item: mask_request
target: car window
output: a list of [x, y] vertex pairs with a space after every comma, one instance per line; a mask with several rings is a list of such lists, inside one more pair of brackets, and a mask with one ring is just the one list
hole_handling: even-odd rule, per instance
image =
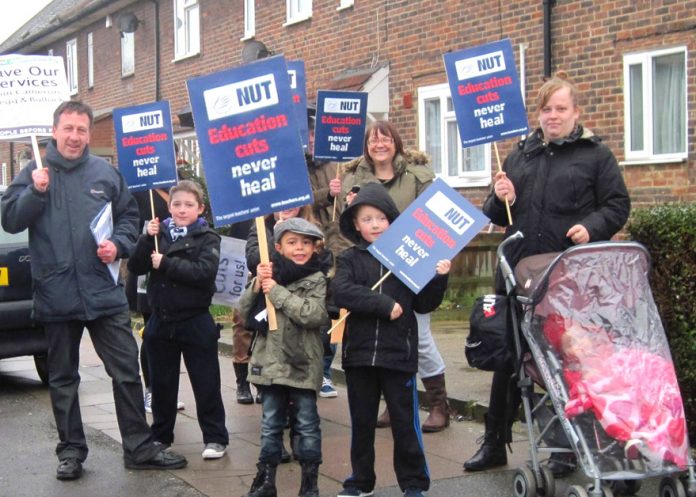
[[0, 244], [20, 244], [28, 242], [28, 230], [23, 230], [22, 232], [15, 234], [6, 233], [0, 224]]

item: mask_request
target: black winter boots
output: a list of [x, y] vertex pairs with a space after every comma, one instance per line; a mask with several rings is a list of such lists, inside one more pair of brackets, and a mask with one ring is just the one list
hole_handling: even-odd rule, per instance
[[314, 463], [302, 462], [302, 468], [301, 485], [299, 493], [299, 497], [319, 497], [318, 482], [318, 471], [319, 463]]
[[238, 404], [254, 404], [254, 399], [252, 395], [249, 382], [247, 381], [248, 373], [248, 363], [233, 363], [236, 378], [237, 390], [236, 397]]
[[477, 452], [463, 464], [465, 470], [470, 471], [480, 471], [507, 464], [506, 443], [504, 433], [504, 429], [489, 416], [485, 416], [485, 431], [483, 439], [483, 443]]
[[242, 497], [277, 497], [277, 491], [275, 483], [276, 475], [276, 466], [267, 463], [257, 462], [257, 473], [252, 484], [249, 492]]

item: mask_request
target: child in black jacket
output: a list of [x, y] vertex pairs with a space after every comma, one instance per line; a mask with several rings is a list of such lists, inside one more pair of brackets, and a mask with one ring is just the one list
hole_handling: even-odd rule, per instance
[[[169, 210], [172, 217], [160, 222], [156, 218], [147, 224], [147, 233], [139, 238], [133, 256], [129, 259], [128, 268], [136, 274], [149, 274], [147, 294], [152, 313], [144, 334], [150, 365], [153, 420], [152, 429], [155, 440], [166, 446], [173, 443], [181, 359], [182, 355], [188, 372], [196, 402], [197, 415], [205, 446], [201, 456], [205, 459], [215, 459], [223, 456], [229, 441], [222, 398], [218, 350], [219, 331], [209, 311], [215, 286], [220, 254], [220, 236], [212, 230], [201, 216], [204, 210], [203, 193], [199, 185], [191, 181], [184, 180], [170, 190]], [[159, 242], [159, 251], [155, 251], [155, 236]]]
[[435, 278], [417, 295], [394, 276], [389, 276], [374, 290], [370, 289], [388, 271], [367, 250], [368, 245], [376, 240], [400, 214], [385, 188], [375, 182], [363, 186], [348, 208], [342, 214], [339, 221], [342, 234], [357, 244], [338, 255], [335, 277], [330, 287], [335, 305], [349, 311], [343, 338], [342, 363], [346, 377], [352, 425], [351, 455], [352, 475], [344, 481], [344, 488], [337, 497], [364, 497], [372, 495], [376, 479], [374, 468], [374, 440], [380, 397], [383, 393], [390, 414], [394, 446], [394, 466], [400, 488], [409, 497], [418, 497], [429, 488], [430, 480], [424, 453], [419, 422], [415, 374], [418, 368], [418, 328], [414, 312], [429, 313], [439, 306], [446, 290], [450, 261], [438, 261]]

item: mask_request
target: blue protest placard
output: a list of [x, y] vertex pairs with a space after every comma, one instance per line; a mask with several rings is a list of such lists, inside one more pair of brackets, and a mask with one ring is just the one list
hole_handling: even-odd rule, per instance
[[497, 42], [445, 54], [444, 61], [462, 145], [465, 148], [515, 136], [525, 134], [528, 128], [527, 116], [517, 74], [510, 39], [505, 39]]
[[296, 117], [303, 148], [307, 152], [309, 144], [307, 110], [306, 87], [306, 81], [304, 61], [287, 61], [288, 67], [288, 74], [290, 78], [290, 85]]
[[361, 156], [363, 152], [363, 143], [366, 124], [367, 100], [367, 92], [335, 91], [319, 90], [317, 98], [317, 109], [315, 129], [314, 158], [341, 162]]
[[384, 266], [417, 294], [434, 277], [437, 261], [445, 259], [451, 260], [489, 221], [484, 214], [460, 194], [446, 184], [444, 180], [438, 178], [419, 196], [406, 209], [368, 249]]
[[156, 188], [169, 188], [177, 183], [177, 175], [170, 109], [168, 101], [160, 101], [136, 106], [114, 109], [113, 114], [119, 169], [132, 193]]
[[297, 124], [286, 62], [282, 56], [274, 56], [231, 69], [188, 80], [187, 84], [215, 226], [222, 226], [286, 209], [312, 203], [312, 193]]

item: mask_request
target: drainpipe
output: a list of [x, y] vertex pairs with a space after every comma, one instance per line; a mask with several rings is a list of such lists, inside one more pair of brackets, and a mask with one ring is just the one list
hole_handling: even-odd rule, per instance
[[551, 22], [552, 8], [555, 3], [555, 0], [543, 0], [543, 28], [544, 50], [544, 77], [547, 78], [551, 76], [552, 66], [552, 60], [551, 45], [552, 41], [551, 30]]
[[155, 12], [154, 16], [155, 18], [155, 66], [154, 70], [155, 76], [155, 101], [159, 101], [161, 98], [160, 69], [160, 31], [159, 4], [158, 0], [149, 0], [154, 4]]

